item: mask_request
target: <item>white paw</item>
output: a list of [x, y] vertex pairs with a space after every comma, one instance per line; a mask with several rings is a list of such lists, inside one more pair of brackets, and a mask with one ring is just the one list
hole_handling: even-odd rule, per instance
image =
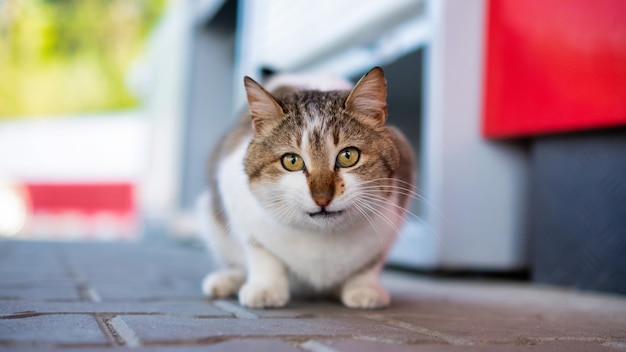
[[202, 290], [204, 294], [212, 298], [221, 298], [230, 296], [234, 296], [243, 284], [245, 280], [245, 274], [241, 270], [227, 269], [225, 270], [220, 270], [213, 272], [206, 276], [202, 283]]
[[270, 285], [254, 283], [245, 283], [239, 292], [239, 301], [241, 305], [252, 308], [283, 307], [289, 302], [289, 291], [287, 285], [279, 284]]
[[359, 285], [361, 286], [348, 287], [344, 288], [341, 294], [341, 299], [344, 305], [350, 308], [368, 309], [372, 309], [385, 307], [390, 304], [390, 296], [387, 290], [383, 287], [379, 285]]

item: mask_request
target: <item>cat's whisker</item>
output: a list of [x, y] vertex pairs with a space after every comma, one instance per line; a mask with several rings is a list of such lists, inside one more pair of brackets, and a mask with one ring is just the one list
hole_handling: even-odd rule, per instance
[[[364, 202], [370, 202], [370, 210], [374, 215], [378, 215], [380, 217], [385, 216], [378, 210], [374, 208], [380, 207], [381, 204], [376, 204], [376, 203], [364, 200], [361, 200], [362, 204]], [[401, 228], [394, 224], [388, 223], [392, 220], [382, 220], [387, 222], [394, 230], [400, 239], [402, 236]], [[408, 224], [408, 220], [402, 214], [394, 213], [399, 219], [403, 225]], [[423, 222], [421, 218], [416, 218], [421, 222]], [[428, 228], [428, 225], [424, 225], [427, 226]]]
[[408, 188], [402, 187], [403, 186], [391, 185], [379, 185], [377, 186], [359, 186], [359, 189], [364, 189], [366, 190], [371, 189], [375, 189], [387, 191], [392, 190], [405, 192], [407, 195], [411, 195], [415, 197], [420, 199], [424, 199], [424, 197], [418, 193]]
[[281, 202], [277, 202], [279, 206], [275, 208], [276, 214], [277, 217], [285, 219], [289, 219], [292, 218], [295, 213], [295, 211], [293, 207], [287, 202], [283, 201]]
[[[375, 194], [364, 194], [363, 197], [370, 197], [369, 200], [387, 206], [392, 206], [404, 212], [417, 220], [421, 223], [434, 235], [438, 236], [435, 230], [430, 226], [420, 217], [414, 213], [407, 209], [399, 205], [394, 203], [383, 197]], [[406, 218], [404, 221], [407, 222]]]
[[[385, 190], [378, 186], [360, 186], [344, 194], [345, 197], [350, 197], [364, 199], [365, 197], [374, 198], [376, 202], [381, 203], [378, 205], [392, 206], [400, 210], [420, 222], [431, 233], [436, 236], [439, 236], [435, 230], [423, 219], [416, 214], [407, 209], [402, 206], [395, 203], [391, 200], [379, 193], [387, 191], [388, 193], [404, 195], [413, 198], [420, 197], [416, 200], [426, 200], [418, 194], [403, 187], [388, 185], [391, 190]], [[365, 181], [364, 184], [380, 180]], [[402, 222], [407, 223], [407, 219], [403, 217]]]
[[354, 207], [358, 210], [369, 223], [374, 230], [380, 245], [380, 254], [384, 256], [385, 252], [384, 245], [382, 239], [381, 234], [378, 228], [367, 212], [362, 209], [359, 204], [355, 203], [354, 202]]
[[389, 188], [405, 191], [409, 194], [413, 195], [417, 199], [427, 202], [427, 200], [419, 193], [419, 189], [411, 183], [399, 179], [391, 178], [379, 178], [371, 180], [362, 182], [359, 188], [362, 189], [368, 189], [372, 188], [376, 189]]
[[[405, 195], [417, 200], [423, 201], [427, 205], [431, 206], [441, 217], [444, 222], [449, 223], [446, 217], [433, 205], [422, 197], [416, 198], [409, 194], [401, 193], [403, 192], [392, 191], [391, 193]], [[406, 209], [408, 215], [410, 215], [426, 226], [427, 229], [433, 234], [437, 235], [436, 231], [431, 227], [420, 217], [410, 211]], [[365, 191], [364, 194], [373, 195], [380, 197], [388, 201], [385, 197], [372, 191], [380, 189], [376, 187], [369, 188], [371, 189], [365, 188], [360, 188], [361, 191]], [[392, 202], [390, 202], [393, 206], [404, 209], [400, 206]], [[349, 196], [353, 193], [359, 193], [355, 190], [351, 192], [345, 194]]]
[[357, 188], [359, 189], [354, 191], [362, 190], [360, 191], [368, 191], [375, 190], [386, 193], [390, 193], [403, 195], [411, 198], [421, 202], [430, 206], [433, 206], [425, 197], [409, 189], [403, 187], [391, 185], [384, 185], [380, 186], [361, 186]]
[[358, 185], [358, 189], [371, 189], [386, 190], [384, 191], [391, 190], [396, 190], [405, 192], [414, 196], [418, 198], [422, 198], [423, 196], [412, 188], [392, 183], [376, 184], [363, 183]]
[[380, 218], [386, 223], [397, 233], [399, 232], [399, 228], [395, 225], [393, 221], [381, 211], [375, 207], [379, 204], [372, 203], [366, 200], [362, 199], [361, 199], [357, 201], [359, 205], [364, 207], [368, 210], [373, 214], [378, 216]]
[[377, 178], [371, 180], [363, 181], [361, 184], [365, 185], [373, 183], [382, 182], [391, 182], [395, 184], [400, 183], [398, 184], [406, 185], [408, 188], [417, 190], [417, 188], [413, 183], [409, 182], [396, 178]]
[[[359, 189], [372, 189], [391, 188], [395, 190], [402, 190], [407, 192], [406, 194], [397, 192], [396, 193], [405, 195], [410, 197], [421, 202], [426, 205], [433, 210], [441, 217], [444, 222], [449, 223], [449, 221], [440, 209], [427, 199], [418, 192], [419, 190], [417, 187], [410, 183], [399, 179], [391, 178], [378, 178], [376, 179], [370, 180], [362, 182]], [[386, 182], [388, 181], [393, 181], [398, 184], [376, 184], [378, 182]], [[374, 185], [365, 186], [369, 184], [375, 184]], [[405, 184], [407, 187], [400, 186]]]
[[[232, 227], [232, 223], [229, 221], [227, 221], [225, 225], [219, 230], [219, 234], [225, 236], [229, 232], [231, 227]], [[224, 207], [221, 207], [219, 210], [214, 213], [214, 215], [218, 215], [226, 211]]]
[[[395, 215], [399, 218], [400, 222], [399, 226], [393, 223], [393, 221], [388, 217], [383, 214], [379, 211], [373, 210], [371, 210], [372, 214], [378, 216], [382, 218], [384, 215], [385, 219], [382, 220], [384, 221], [393, 229], [396, 234], [400, 237], [402, 236], [402, 231], [401, 233], [402, 226], [408, 223], [408, 220], [400, 215], [395, 213], [393, 214]], [[373, 206], [379, 206], [377, 205], [370, 205]]]

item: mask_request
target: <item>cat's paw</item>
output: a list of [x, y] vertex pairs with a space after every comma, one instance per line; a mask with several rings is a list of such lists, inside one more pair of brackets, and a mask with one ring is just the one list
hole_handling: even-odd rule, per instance
[[390, 303], [390, 296], [387, 290], [380, 285], [358, 285], [360, 286], [345, 287], [341, 294], [341, 300], [344, 305], [350, 308], [365, 309], [373, 309], [387, 307]]
[[289, 290], [287, 285], [279, 284], [270, 285], [255, 283], [245, 283], [239, 292], [239, 301], [241, 305], [253, 308], [273, 308], [285, 306], [289, 300]]
[[211, 273], [206, 276], [202, 283], [202, 290], [204, 294], [211, 298], [222, 298], [236, 295], [238, 291], [245, 281], [245, 275], [243, 271], [234, 269], [226, 269], [224, 270], [219, 270]]

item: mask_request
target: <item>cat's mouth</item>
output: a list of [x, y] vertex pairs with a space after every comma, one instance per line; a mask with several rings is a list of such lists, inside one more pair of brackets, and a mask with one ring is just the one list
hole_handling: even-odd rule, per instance
[[309, 213], [310, 217], [315, 218], [320, 218], [329, 219], [334, 218], [339, 216], [344, 212], [342, 211], [328, 211], [324, 209], [321, 210], [321, 211], [313, 213]]

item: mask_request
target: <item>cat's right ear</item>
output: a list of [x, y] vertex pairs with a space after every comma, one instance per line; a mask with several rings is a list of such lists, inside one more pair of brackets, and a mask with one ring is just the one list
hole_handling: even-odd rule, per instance
[[387, 84], [383, 70], [379, 67], [374, 67], [359, 80], [351, 91], [345, 103], [345, 107], [349, 110], [355, 112], [358, 116], [362, 117], [364, 121], [375, 126], [380, 126], [384, 124], [387, 118], [387, 105], [386, 101], [387, 91]]
[[284, 116], [284, 112], [279, 102], [259, 84], [251, 78], [245, 75], [244, 81], [251, 117], [253, 127], [255, 134], [261, 134], [266, 131]]

